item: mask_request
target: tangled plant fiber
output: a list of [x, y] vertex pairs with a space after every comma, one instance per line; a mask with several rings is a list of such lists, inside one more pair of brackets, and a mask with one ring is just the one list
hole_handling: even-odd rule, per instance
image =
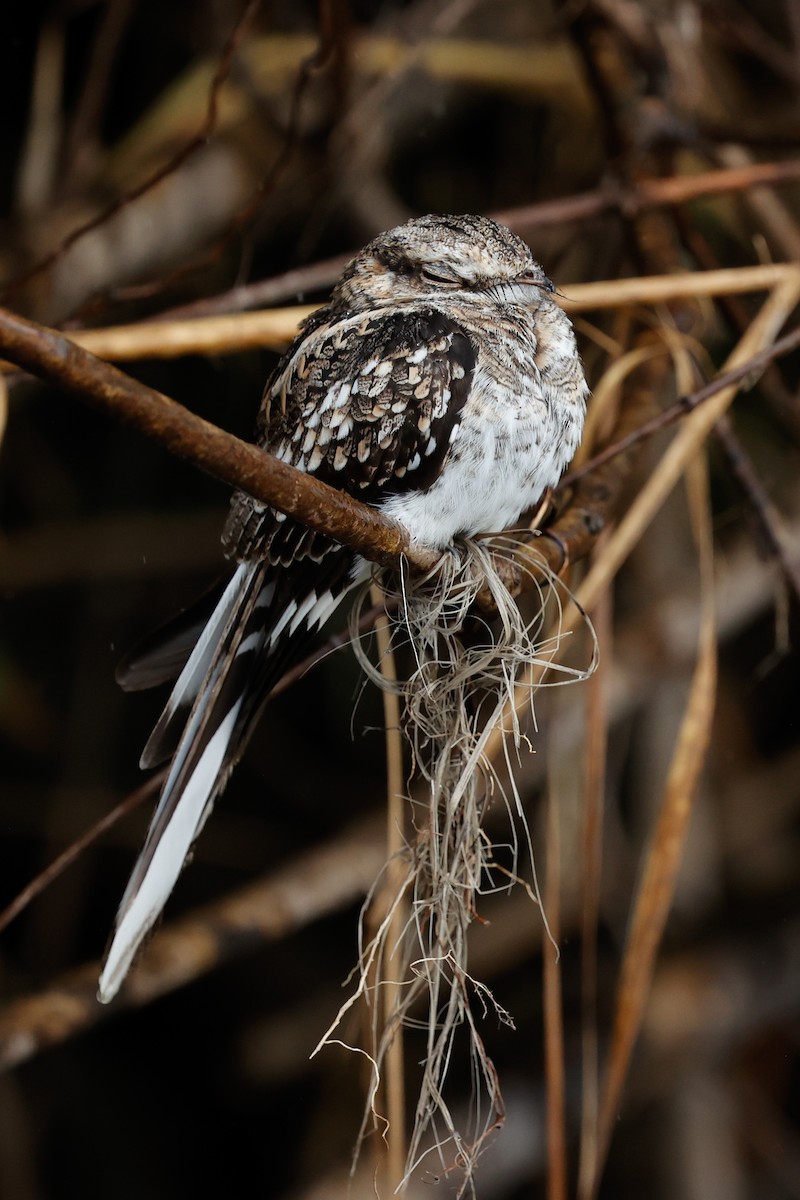
[[[359, 1143], [377, 1115], [375, 1103], [386, 1054], [400, 1027], [421, 1030], [425, 1039], [419, 1092], [406, 1163], [406, 1178], [433, 1154], [444, 1170], [459, 1169], [463, 1174], [460, 1196], [472, 1188], [474, 1169], [488, 1135], [503, 1122], [503, 1106], [497, 1075], [479, 1033], [478, 1020], [493, 1012], [502, 1023], [513, 1026], [512, 1019], [483, 984], [468, 973], [467, 935], [481, 895], [513, 886], [523, 840], [533, 879], [532, 895], [538, 899], [531, 843], [512, 768], [526, 739], [515, 703], [515, 690], [523, 677], [537, 678], [537, 686], [569, 683], [586, 677], [594, 668], [597, 648], [590, 625], [592, 652], [589, 667], [577, 669], [556, 661], [564, 639], [560, 631], [565, 585], [542, 563], [530, 575], [535, 601], [533, 617], [525, 617], [503, 583], [498, 566], [512, 557], [516, 542], [507, 535], [463, 542], [422, 578], [401, 577], [397, 596], [384, 584], [388, 610], [394, 611], [393, 650], [405, 647], [412, 665], [405, 680], [388, 680], [355, 637], [353, 643], [366, 674], [382, 689], [400, 691], [403, 731], [412, 755], [412, 772], [419, 780], [411, 805], [413, 836], [406, 841], [401, 870], [392, 872], [395, 888], [378, 928], [368, 939], [363, 918], [379, 888], [377, 883], [362, 913], [357, 985], [318, 1048], [332, 1041], [345, 1013], [362, 996], [372, 1011], [372, 1044], [366, 1052], [373, 1066], [373, 1081]], [[467, 1030], [473, 1078], [472, 1110], [462, 1133], [444, 1095], [457, 1033]], [[495, 862], [493, 844], [485, 829], [487, 810], [499, 793], [509, 816], [511, 870]], [[504, 783], [484, 753], [487, 738], [500, 725], [505, 759]], [[477, 593], [488, 588], [498, 613], [490, 622], [474, 614]], [[396, 998], [387, 1015], [377, 998], [389, 982]], [[354, 628], [368, 593], [366, 588], [353, 613]]]

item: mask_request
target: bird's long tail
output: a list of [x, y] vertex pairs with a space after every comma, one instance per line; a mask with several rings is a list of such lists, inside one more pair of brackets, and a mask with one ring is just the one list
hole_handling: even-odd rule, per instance
[[154, 766], [178, 743], [146, 840], [122, 899], [99, 983], [98, 998], [104, 1003], [113, 998], [129, 969], [140, 944], [161, 913], [191, 847], [241, 752], [272, 687], [290, 663], [301, 655], [303, 646], [333, 613], [349, 586], [352, 555], [337, 548], [320, 563], [308, 560], [280, 573], [262, 563], [240, 563], [182, 669], [163, 713], [142, 754], [142, 766]]

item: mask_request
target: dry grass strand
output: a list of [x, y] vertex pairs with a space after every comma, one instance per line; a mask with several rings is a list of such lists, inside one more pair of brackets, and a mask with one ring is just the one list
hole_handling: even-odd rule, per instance
[[[368, 656], [360, 641], [354, 643], [365, 673], [382, 689], [398, 693], [402, 701], [402, 724], [419, 782], [411, 807], [414, 835], [387, 868], [375, 894], [392, 871], [397, 889], [371, 939], [362, 938], [355, 988], [320, 1044], [331, 1042], [344, 1014], [361, 998], [372, 1014], [372, 1045], [365, 1051], [373, 1064], [373, 1082], [359, 1140], [382, 1122], [374, 1106], [391, 1045], [401, 1027], [417, 1031], [424, 1043], [418, 1099], [408, 1150], [405, 1179], [421, 1168], [460, 1172], [459, 1195], [473, 1191], [475, 1166], [490, 1134], [502, 1123], [504, 1112], [497, 1075], [480, 1033], [480, 1022], [492, 1013], [500, 1023], [514, 1025], [511, 1016], [468, 968], [468, 932], [485, 894], [509, 888], [517, 876], [522, 846], [533, 870], [531, 842], [512, 770], [527, 742], [520, 714], [510, 703], [521, 674], [536, 666], [539, 684], [556, 685], [584, 678], [595, 666], [596, 644], [587, 667], [577, 668], [558, 661], [563, 639], [559, 629], [565, 586], [542, 563], [533, 586], [538, 595], [533, 617], [525, 617], [504, 586], [497, 568], [515, 552], [513, 536], [468, 540], [446, 556], [422, 579], [402, 572], [396, 597], [387, 589], [388, 608], [398, 606], [393, 643], [412, 662], [405, 679], [392, 680]], [[447, 1080], [457, 1038], [464, 1032], [470, 1048], [473, 1097], [466, 1130], [449, 1105]], [[487, 809], [500, 798], [508, 814], [511, 869], [495, 861], [495, 848], [484, 827]], [[511, 718], [500, 728], [509, 782], [504, 783], [485, 756], [486, 742], [506, 714]], [[490, 623], [473, 615], [474, 598], [487, 587], [496, 603], [497, 617]], [[389, 991], [396, 997], [392, 1009], [381, 1022], [376, 993]], [[409, 912], [398, 938], [395, 921], [406, 904]], [[351, 619], [357, 623], [366, 590]]]

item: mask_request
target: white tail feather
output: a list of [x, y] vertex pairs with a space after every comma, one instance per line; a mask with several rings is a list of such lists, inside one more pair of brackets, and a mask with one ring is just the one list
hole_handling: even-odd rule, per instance
[[178, 708], [183, 704], [191, 705], [203, 684], [215, 652], [221, 634], [240, 596], [248, 575], [254, 571], [252, 564], [243, 563], [238, 566], [222, 595], [211, 617], [202, 631], [192, 652], [174, 686], [164, 710], [141, 755], [140, 764], [141, 769], [154, 765], [151, 757], [167, 726], [173, 718]]
[[235, 682], [241, 694], [225, 694], [225, 685], [238, 660], [270, 655], [283, 636], [292, 638], [301, 626], [310, 630], [325, 623], [354, 582], [337, 592], [327, 587], [319, 596], [313, 587], [300, 601], [289, 600], [273, 625], [267, 611], [264, 624], [247, 625], [260, 609], [269, 609], [275, 595], [275, 581], [264, 584], [261, 564], [239, 564], [180, 676], [143, 755], [143, 764], [156, 759], [166, 733], [186, 714], [186, 721], [148, 835], [120, 906], [110, 947], [99, 983], [98, 998], [104, 1004], [113, 998], [125, 977], [144, 938], [158, 918], [176, 882], [191, 847], [206, 820], [241, 745], [245, 703], [250, 703], [246, 673]]
[[[207, 813], [241, 705], [239, 700], [226, 716], [210, 741], [184, 789], [177, 806], [161, 835], [148, 867], [134, 895], [123, 901], [121, 913], [99, 982], [98, 999], [105, 1004], [113, 998], [128, 971], [139, 946], [162, 910], [173, 888], [187, 855]], [[169, 795], [169, 780], [164, 795]]]

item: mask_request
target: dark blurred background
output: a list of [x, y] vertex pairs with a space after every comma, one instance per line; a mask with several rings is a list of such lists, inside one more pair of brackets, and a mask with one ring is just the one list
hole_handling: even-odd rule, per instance
[[[794, 0], [649, 0], [431, 0], [254, 4], [232, 55], [225, 51], [244, 9], [229, 0], [70, 0], [9, 8], [0, 45], [0, 266], [5, 303], [36, 319], [73, 328], [137, 321], [357, 248], [381, 230], [424, 211], [503, 212], [559, 285], [800, 257], [799, 185], [729, 191], [641, 212], [612, 198], [643, 179], [795, 158], [800, 140], [800, 5]], [[0, 1042], [9, 1067], [0, 1077], [0, 1195], [16, 1199], [343, 1196], [366, 1085], [359, 1057], [334, 1049], [308, 1057], [337, 1010], [356, 954], [360, 888], [272, 943], [245, 936], [195, 981], [151, 1001], [99, 1011], [68, 973], [99, 958], [149, 817], [147, 801], [76, 860], [0, 935]], [[609, 1197], [757, 1200], [800, 1196], [800, 868], [800, 683], [796, 597], [753, 519], [753, 506], [723, 449], [710, 445], [718, 573], [720, 681], [713, 737], [651, 999], [600, 1194]], [[0, 908], [63, 849], [143, 782], [136, 762], [163, 698], [119, 691], [113, 675], [121, 654], [225, 571], [218, 539], [228, 500], [223, 487], [61, 394], [16, 374], [3, 401], [0, 670]], [[167, 923], [291, 865], [327, 842], [347, 847], [383, 810], [385, 787], [381, 704], [344, 648], [273, 702], [168, 905]], [[675, 494], [638, 545], [617, 583], [613, 638], [604, 646], [609, 724], [604, 870], [599, 941], [600, 1042], [607, 1038], [615, 979], [637, 874], [686, 702], [698, 606], [697, 566], [682, 491]], [[488, 1018], [482, 1031], [500, 1076], [509, 1119], [477, 1176], [480, 1200], [515, 1200], [545, 1194], [540, 921], [526, 896], [488, 899], [473, 950], [476, 971], [516, 1021], [515, 1033]], [[536, 756], [523, 764], [520, 782], [538, 853], [545, 854], [541, 796], [548, 770], [563, 804], [563, 971], [569, 1148], [573, 1195], [580, 1105], [579, 855], [585, 696], [580, 686], [540, 701]], [[800, 416], [796, 358], [786, 358], [735, 404], [734, 421], [796, 572], [800, 567]], [[663, 325], [688, 338], [704, 374], [725, 358], [761, 301], [750, 297], [587, 315], [577, 329], [593, 388], [621, 352]], [[125, 369], [214, 422], [248, 437], [273, 351], [130, 362]], [[544, 218], [534, 205], [594, 190], [610, 199], [583, 219]], [[282, 294], [284, 304], [323, 298], [336, 269]], [[669, 435], [643, 451], [628, 493], [655, 467]], [[455, 1195], [457, 1180], [417, 1181], [412, 1195]], [[368, 1152], [351, 1195], [372, 1195]], [[409, 1104], [421, 1046], [407, 1044]], [[675, 383], [666, 377], [654, 404], [675, 399]], [[143, 181], [172, 162], [159, 183], [135, 196]], [[97, 220], [96, 226], [65, 248], [70, 232]]]

